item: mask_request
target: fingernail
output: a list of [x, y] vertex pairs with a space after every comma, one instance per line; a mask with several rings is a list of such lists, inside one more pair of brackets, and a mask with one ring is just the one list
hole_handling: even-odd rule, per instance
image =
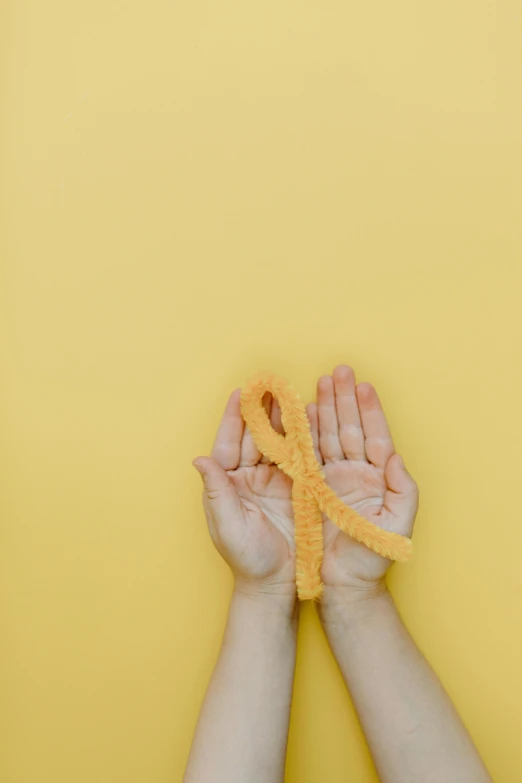
[[196, 461], [193, 461], [192, 463], [193, 465], [200, 474], [202, 474], [202, 465]]
[[399, 454], [398, 458], [398, 461], [401, 468], [404, 468], [404, 462], [401, 456]]

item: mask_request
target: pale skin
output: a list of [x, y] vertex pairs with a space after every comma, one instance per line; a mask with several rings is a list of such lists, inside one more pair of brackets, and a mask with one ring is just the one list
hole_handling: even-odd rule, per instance
[[[295, 556], [290, 479], [260, 455], [240, 414], [239, 389], [230, 396], [210, 457], [199, 457], [194, 462], [204, 480], [203, 501], [211, 538], [234, 574], [234, 586], [222, 648], [202, 705], [183, 783], [278, 783], [283, 780], [294, 671], [298, 607], [295, 588]], [[386, 585], [386, 574], [392, 563], [355, 541], [324, 518], [323, 598], [317, 607], [321, 623], [357, 711], [381, 783], [491, 783], [491, 779], [461, 719], [433, 669], [416, 646], [401, 619]], [[411, 537], [418, 506], [418, 487], [398, 456], [377, 391], [368, 383], [356, 383], [354, 370], [341, 364], [317, 383], [317, 401], [306, 406], [316, 452], [327, 482], [346, 504], [380, 527]], [[278, 404], [268, 394], [264, 400], [275, 430], [283, 432]]]

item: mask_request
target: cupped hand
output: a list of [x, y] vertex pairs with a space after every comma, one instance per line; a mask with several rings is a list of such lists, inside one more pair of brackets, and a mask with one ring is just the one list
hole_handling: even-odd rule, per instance
[[[354, 370], [346, 365], [338, 365], [331, 376], [322, 376], [317, 383], [317, 402], [308, 405], [307, 409], [317, 458], [323, 468], [326, 481], [344, 503], [381, 528], [411, 537], [418, 506], [418, 489], [415, 481], [404, 467], [401, 457], [396, 453], [389, 427], [375, 388], [369, 382], [356, 385]], [[371, 591], [383, 585], [386, 573], [392, 562], [374, 552], [342, 531], [329, 520], [324, 518], [324, 555], [322, 567], [322, 577], [325, 587], [344, 587]]]
[[[230, 396], [218, 429], [211, 456], [197, 458], [192, 462], [202, 476], [204, 484], [203, 502], [210, 534], [214, 544], [233, 572], [237, 589], [283, 594], [295, 596], [295, 553], [291, 480], [277, 467], [260, 454], [242, 417], [240, 406], [240, 389], [236, 389]], [[272, 425], [277, 432], [283, 433], [280, 409], [276, 399], [267, 393], [262, 400]]]

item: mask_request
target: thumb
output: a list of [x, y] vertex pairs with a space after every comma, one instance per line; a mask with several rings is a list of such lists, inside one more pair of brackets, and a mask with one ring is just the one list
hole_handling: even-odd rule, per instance
[[388, 488], [394, 492], [400, 494], [409, 494], [416, 489], [416, 484], [404, 465], [403, 459], [399, 454], [395, 453], [388, 461], [385, 468], [385, 477]]
[[201, 475], [204, 485], [205, 495], [214, 514], [219, 521], [224, 515], [240, 511], [240, 502], [234, 486], [225, 470], [216, 460], [211, 457], [197, 457], [192, 463]]
[[[384, 497], [384, 506], [395, 515], [413, 523], [418, 506], [418, 488], [416, 482], [407, 470], [400, 455], [394, 454], [388, 461], [385, 468], [385, 478], [387, 486], [387, 490]], [[411, 533], [404, 531], [408, 535]]]

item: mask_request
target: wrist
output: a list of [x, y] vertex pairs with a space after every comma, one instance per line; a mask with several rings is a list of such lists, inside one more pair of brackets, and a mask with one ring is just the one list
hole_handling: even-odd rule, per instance
[[266, 617], [295, 620], [298, 614], [299, 604], [297, 598], [295, 584], [275, 584], [250, 581], [235, 577], [232, 600], [249, 608], [249, 611], [257, 612]]
[[376, 582], [356, 583], [349, 585], [325, 585], [322, 598], [317, 607], [319, 618], [323, 626], [342, 624], [352, 624], [360, 618], [365, 617], [393, 603], [393, 599], [387, 588], [386, 580], [382, 579]]

